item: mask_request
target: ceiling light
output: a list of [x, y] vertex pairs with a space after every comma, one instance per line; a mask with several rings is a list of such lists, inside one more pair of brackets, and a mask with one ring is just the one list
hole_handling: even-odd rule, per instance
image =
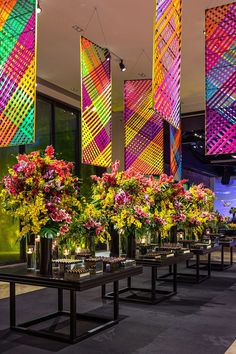
[[126, 67], [123, 62], [123, 59], [122, 58], [119, 64], [120, 68], [120, 69], [122, 72], [126, 71]]
[[236, 159], [236, 155], [232, 155], [232, 158]]
[[42, 12], [42, 8], [40, 6], [39, 0], [37, 3], [37, 11], [36, 9], [37, 14], [40, 14]]

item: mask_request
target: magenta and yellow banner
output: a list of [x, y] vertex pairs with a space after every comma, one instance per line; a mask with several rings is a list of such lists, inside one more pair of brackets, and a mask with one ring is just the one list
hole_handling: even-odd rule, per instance
[[100, 47], [84, 37], [81, 37], [81, 70], [82, 92], [82, 103], [81, 107], [82, 111], [82, 162], [85, 164], [107, 167], [111, 166], [112, 162], [112, 132], [111, 127], [112, 112], [111, 89], [111, 59], [110, 52], [106, 49]]
[[206, 122], [206, 155], [227, 154], [236, 153], [236, 2], [229, 4], [206, 10], [206, 21], [205, 25], [206, 31]]
[[164, 155], [163, 150], [164, 146], [163, 142], [164, 137], [163, 124], [163, 119], [158, 116], [152, 109], [152, 80], [126, 80], [124, 86], [124, 116], [125, 138], [125, 169], [132, 167], [136, 171], [145, 174], [153, 174], [157, 175], [163, 172], [164, 167], [163, 164]]
[[15, 145], [28, 144], [34, 142], [35, 126], [36, 81], [36, 42], [35, 38], [36, 28], [36, 0], [0, 0], [0, 147]]
[[181, 180], [182, 176], [182, 145], [181, 128], [177, 129], [170, 125], [169, 127], [170, 131], [170, 174], [174, 176], [174, 180], [178, 181]]
[[180, 80], [181, 48], [181, 26], [182, 0], [156, 0], [156, 4], [154, 22], [154, 37], [153, 60], [153, 90], [154, 108], [156, 112], [176, 128], [179, 128], [180, 124]]

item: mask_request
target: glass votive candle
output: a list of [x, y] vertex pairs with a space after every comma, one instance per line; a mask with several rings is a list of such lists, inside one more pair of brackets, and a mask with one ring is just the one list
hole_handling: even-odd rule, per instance
[[29, 270], [33, 270], [35, 269], [34, 260], [34, 247], [29, 247], [27, 251], [27, 269]]

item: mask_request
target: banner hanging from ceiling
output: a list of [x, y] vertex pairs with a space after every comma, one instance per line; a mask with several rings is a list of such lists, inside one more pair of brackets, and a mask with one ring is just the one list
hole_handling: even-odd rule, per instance
[[180, 80], [181, 48], [181, 27], [182, 5], [182, 0], [156, 0], [155, 14], [154, 19], [154, 37], [153, 60], [153, 93], [154, 107], [155, 111], [177, 129], [180, 125]]
[[163, 119], [152, 110], [152, 80], [127, 80], [124, 84], [124, 117], [125, 139], [125, 169], [132, 167], [138, 172], [146, 174], [153, 174], [157, 175], [163, 172], [164, 167], [163, 156], [164, 143], [163, 142], [164, 137], [163, 124]]
[[181, 180], [182, 176], [182, 147], [181, 140], [182, 142], [181, 135], [181, 128], [177, 129], [170, 125], [169, 127], [170, 131], [170, 174], [174, 176], [174, 180], [178, 181]]
[[112, 111], [111, 88], [111, 60], [110, 52], [106, 49], [100, 47], [84, 37], [81, 37], [81, 45], [80, 49], [81, 53], [81, 78], [82, 88], [81, 92], [82, 100], [81, 108], [82, 112], [82, 162], [85, 164], [107, 167], [111, 166], [112, 162]]
[[36, 41], [35, 37], [36, 31], [36, 0], [9, 0], [7, 1], [0, 1], [0, 93], [0, 147], [15, 145], [29, 144], [34, 142], [35, 126], [36, 82]]
[[206, 47], [206, 154], [209, 155], [236, 153], [236, 2], [206, 10], [205, 30], [206, 42], [205, 49]]

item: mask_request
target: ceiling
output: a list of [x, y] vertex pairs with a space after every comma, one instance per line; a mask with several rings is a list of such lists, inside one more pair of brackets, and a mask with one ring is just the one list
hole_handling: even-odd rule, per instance
[[[121, 72], [119, 68], [119, 59], [113, 56], [112, 66], [113, 86], [113, 110], [118, 111], [123, 109], [123, 81], [127, 79], [134, 79], [143, 77], [151, 78], [152, 70], [152, 36], [154, 1], [150, 0], [41, 0], [42, 13], [38, 17], [38, 71], [37, 76], [78, 95], [80, 94], [80, 68], [79, 47], [81, 34], [98, 44], [109, 49], [123, 59], [127, 68], [127, 72]], [[181, 108], [183, 113], [195, 111], [204, 110], [204, 91], [205, 87], [204, 76], [204, 23], [205, 9], [233, 2], [229, 0], [183, 0], [182, 60], [181, 87]], [[73, 28], [74, 24], [85, 30], [79, 33]], [[93, 11], [96, 6], [97, 12]]]

